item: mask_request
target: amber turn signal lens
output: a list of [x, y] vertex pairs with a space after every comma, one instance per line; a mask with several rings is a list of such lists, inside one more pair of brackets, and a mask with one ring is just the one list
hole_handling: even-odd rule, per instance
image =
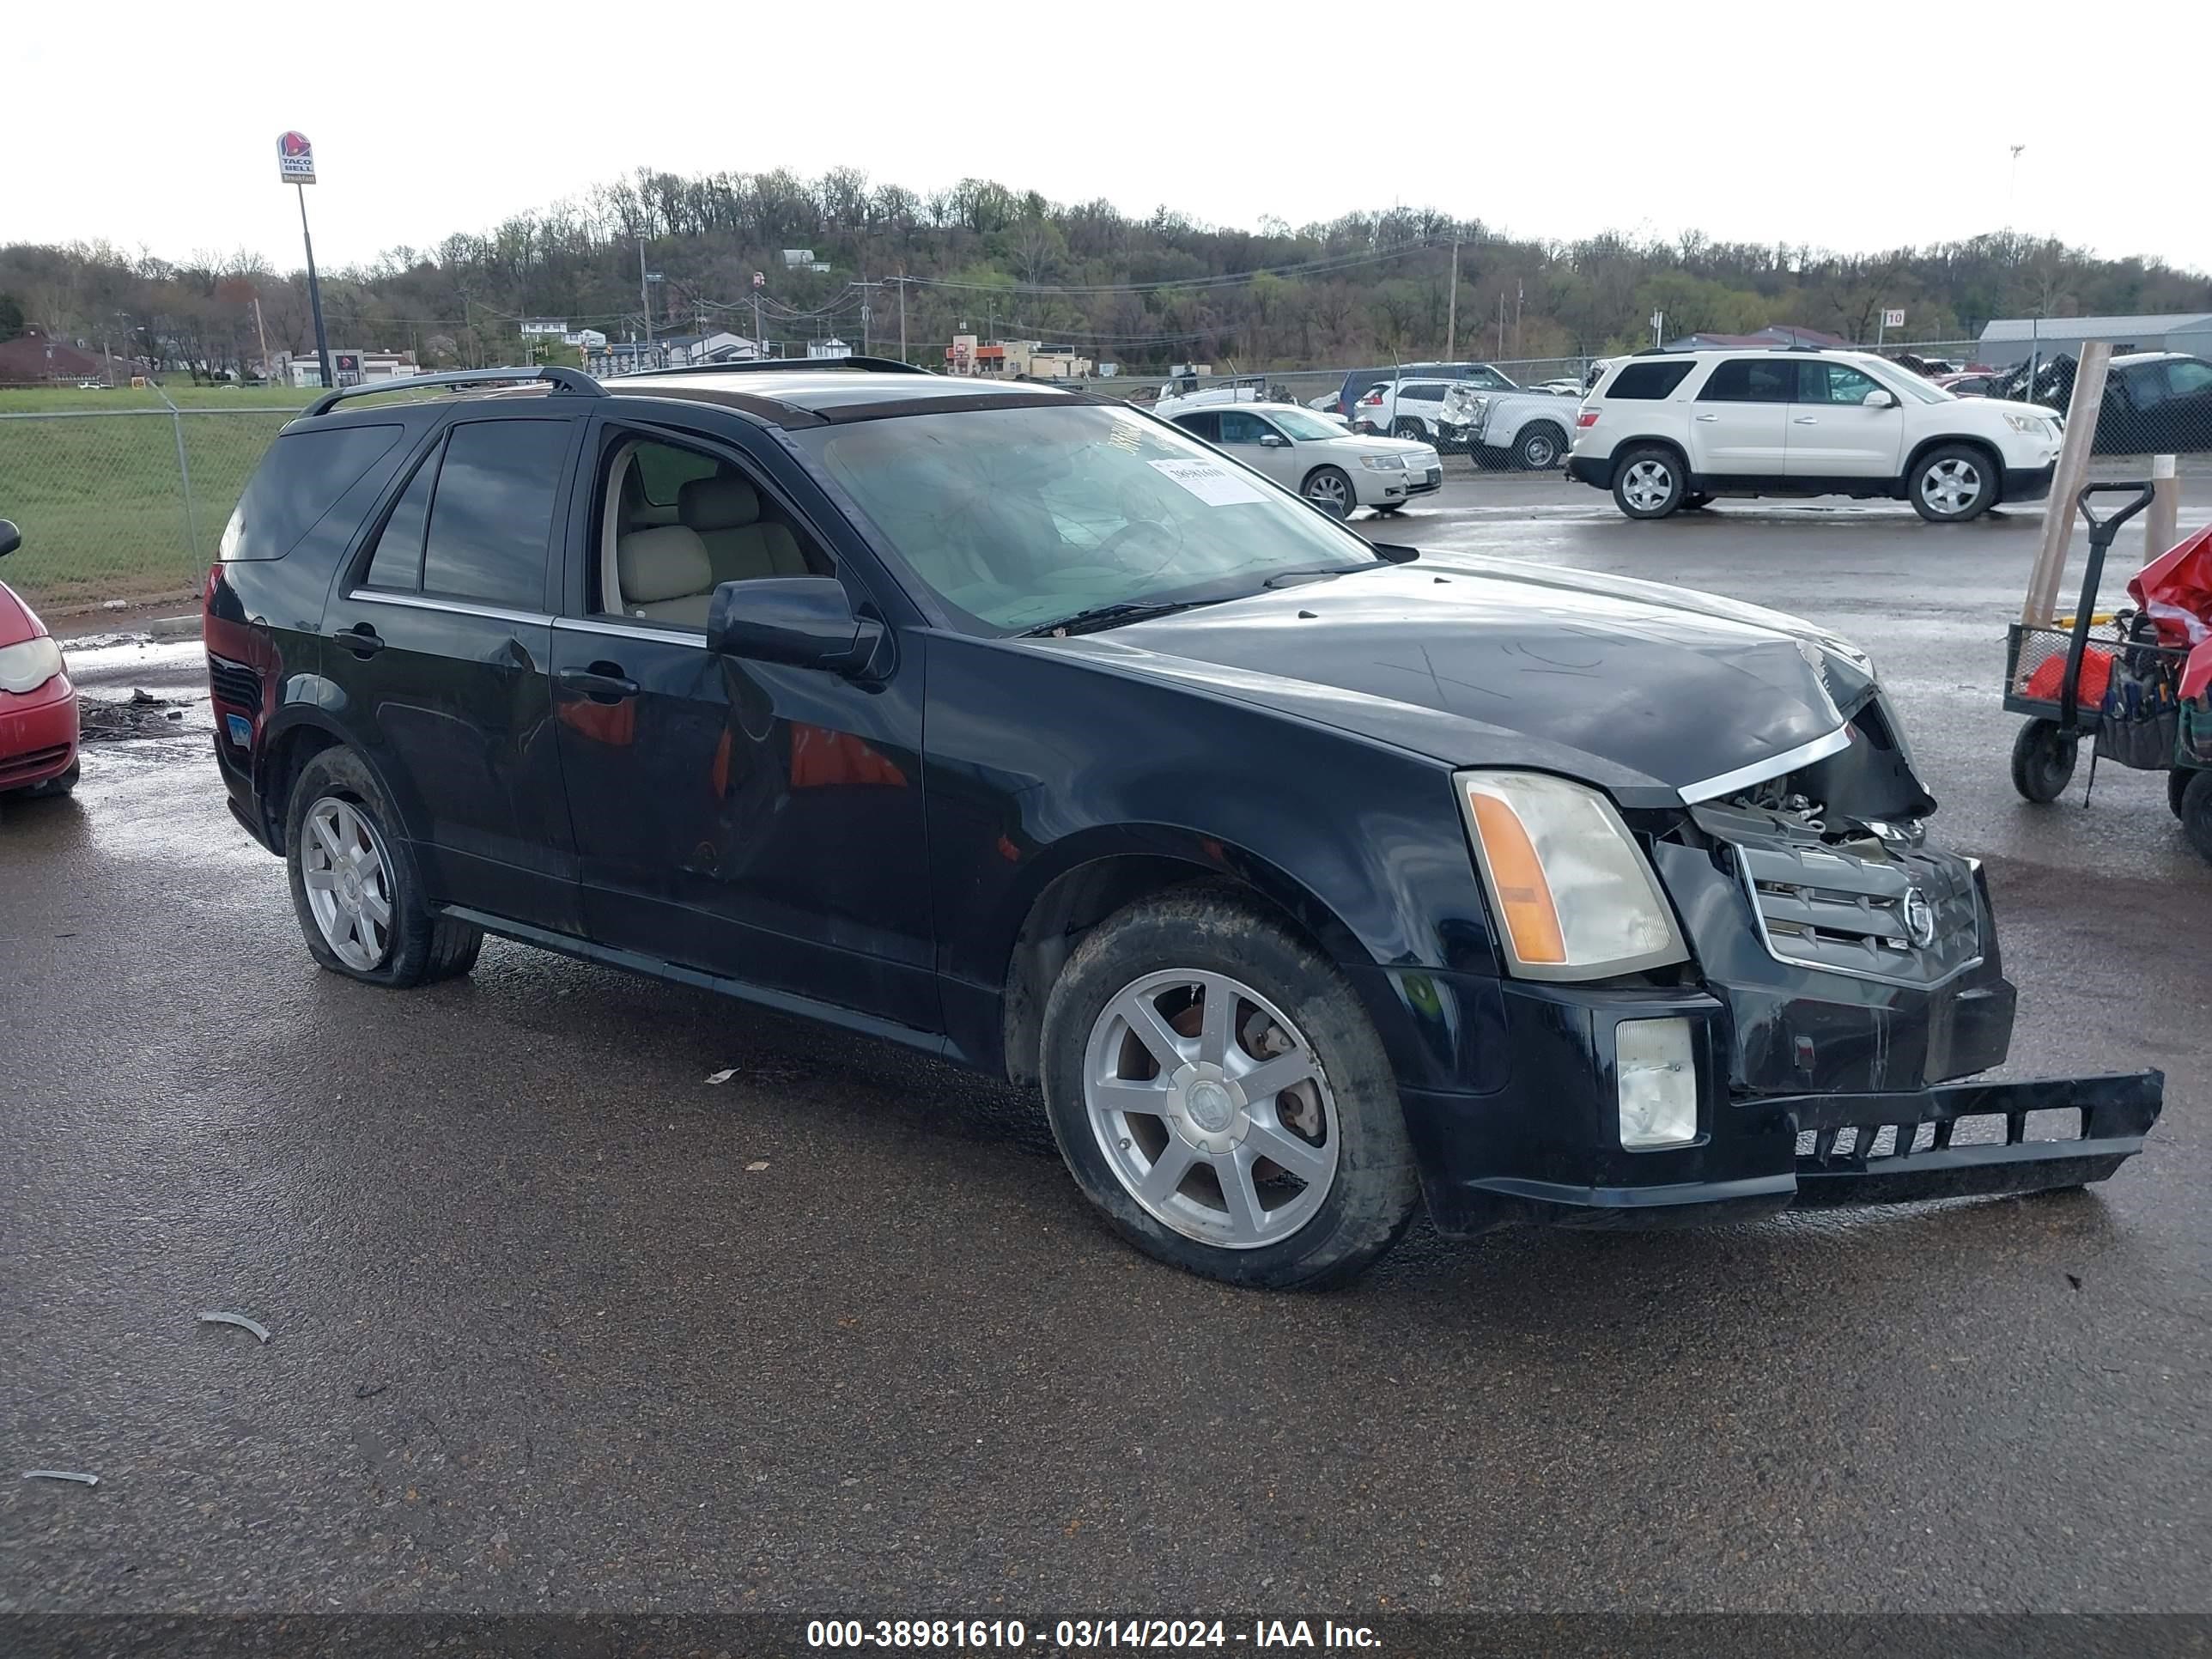
[[1567, 959], [1564, 937], [1552, 894], [1534, 846], [1518, 817], [1506, 801], [1479, 793], [1470, 801], [1516, 957], [1524, 963], [1565, 964]]

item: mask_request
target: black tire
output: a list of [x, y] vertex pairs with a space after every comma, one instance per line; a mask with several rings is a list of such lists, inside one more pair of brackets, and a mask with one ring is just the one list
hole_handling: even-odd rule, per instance
[[2180, 793], [2179, 814], [2185, 834], [2199, 855], [2212, 863], [2212, 769], [2197, 769], [2188, 775], [2189, 781]]
[[1971, 444], [1942, 445], [1916, 459], [1908, 478], [1908, 495], [1915, 509], [1924, 520], [1933, 523], [1963, 523], [1978, 517], [1996, 502], [2001, 476], [1997, 462], [1988, 452]]
[[1540, 421], [1523, 429], [1517, 438], [1513, 453], [1516, 465], [1522, 470], [1540, 471], [1552, 470], [1560, 465], [1568, 447], [1565, 432], [1549, 421]]
[[73, 761], [68, 769], [59, 775], [27, 787], [0, 792], [0, 800], [20, 801], [68, 796], [81, 779], [81, 761]]
[[1358, 502], [1351, 478], [1341, 470], [1334, 466], [1322, 466], [1309, 474], [1301, 486], [1301, 492], [1307, 500], [1339, 520], [1348, 519]]
[[1640, 445], [1626, 450], [1616, 460], [1612, 489], [1616, 505], [1625, 516], [1636, 520], [1656, 520], [1668, 516], [1680, 508], [1687, 493], [1685, 464], [1674, 451], [1656, 445]]
[[[289, 884], [300, 926], [311, 954], [325, 969], [385, 988], [404, 988], [465, 975], [475, 965], [482, 945], [482, 931], [472, 925], [436, 916], [428, 910], [420, 871], [391, 805], [373, 773], [352, 750], [339, 745], [318, 752], [300, 772], [286, 806], [286, 859]], [[392, 921], [382, 956], [366, 969], [344, 961], [325, 939], [308, 898], [302, 852], [311, 805], [328, 797], [346, 802], [372, 826], [390, 869]]]
[[[1417, 1173], [1392, 1071], [1379, 1039], [1351, 986], [1326, 958], [1264, 913], [1226, 895], [1186, 889], [1140, 901], [1101, 923], [1074, 953], [1048, 995], [1042, 1025], [1042, 1067], [1048, 1115], [1057, 1143], [1075, 1181], [1115, 1231], [1146, 1254], [1194, 1273], [1252, 1288], [1319, 1287], [1349, 1281], [1389, 1249], [1410, 1223], [1419, 1194]], [[1094, 1028], [1116, 995], [1147, 974], [1172, 968], [1231, 975], [1279, 1008], [1305, 1039], [1334, 1100], [1337, 1163], [1332, 1182], [1310, 1217], [1279, 1240], [1239, 1249], [1190, 1237], [1148, 1212], [1112, 1166], [1093, 1128], [1085, 1089], [1085, 1058]]]
[[2066, 790], [2075, 769], [2079, 750], [2079, 735], [2062, 738], [2057, 722], [2036, 717], [2027, 721], [2017, 734], [2011, 756], [2011, 774], [2014, 788], [2024, 800], [2045, 805], [2058, 799]]

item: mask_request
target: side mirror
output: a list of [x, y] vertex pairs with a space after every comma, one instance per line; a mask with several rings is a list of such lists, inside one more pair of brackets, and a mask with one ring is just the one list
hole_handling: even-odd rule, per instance
[[834, 578], [809, 576], [722, 582], [713, 592], [707, 631], [707, 647], [713, 653], [748, 659], [850, 674], [866, 669], [884, 632], [879, 623], [856, 616], [842, 584]]
[[15, 551], [22, 543], [19, 529], [12, 520], [0, 520], [0, 557]]
[[1290, 441], [1287, 438], [1278, 433], [1270, 432], [1262, 434], [1259, 441], [1261, 447], [1289, 447]]
[[1898, 407], [1898, 400], [1893, 393], [1884, 389], [1877, 389], [1866, 393], [1862, 401], [1864, 407], [1887, 409]]

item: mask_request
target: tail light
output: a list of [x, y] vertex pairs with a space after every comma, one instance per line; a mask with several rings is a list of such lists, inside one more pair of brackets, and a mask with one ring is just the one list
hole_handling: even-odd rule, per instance
[[1596, 409], [1585, 408], [1578, 412], [1577, 419], [1577, 426], [1578, 429], [1584, 429], [1594, 426], [1598, 421], [1601, 411]]
[[1383, 400], [1383, 393], [1378, 389], [1368, 393], [1359, 400], [1361, 405], [1379, 407]]

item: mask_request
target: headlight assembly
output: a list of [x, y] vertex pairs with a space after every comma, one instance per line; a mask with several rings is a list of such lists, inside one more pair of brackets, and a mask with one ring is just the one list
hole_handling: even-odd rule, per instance
[[1574, 981], [1620, 974], [1686, 960], [1688, 953], [1648, 863], [1608, 799], [1592, 788], [1545, 774], [1472, 770], [1455, 776], [1479, 868], [1499, 928], [1499, 946], [1516, 976]]
[[31, 692], [64, 671], [63, 653], [51, 637], [43, 635], [0, 649], [0, 690], [18, 694]]
[[1376, 471], [1404, 471], [1405, 462], [1401, 456], [1391, 454], [1363, 455], [1361, 464], [1365, 469]]

